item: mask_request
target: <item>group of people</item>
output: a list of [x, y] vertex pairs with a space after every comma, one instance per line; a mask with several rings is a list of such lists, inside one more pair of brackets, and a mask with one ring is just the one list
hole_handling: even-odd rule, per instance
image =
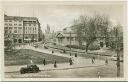
[[[55, 59], [54, 64], [55, 69], [57, 67], [57, 63]], [[46, 61], [44, 57], [43, 61], [43, 65], [46, 65]]]
[[[71, 57], [69, 60], [69, 65], [73, 65], [73, 61]], [[54, 64], [54, 68], [58, 67], [57, 66], [57, 61], [55, 59]], [[46, 64], [46, 59], [44, 57], [43, 62], [44, 67]]]

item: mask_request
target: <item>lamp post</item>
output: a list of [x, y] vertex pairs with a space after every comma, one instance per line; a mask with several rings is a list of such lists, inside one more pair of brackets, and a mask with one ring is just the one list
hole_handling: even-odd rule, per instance
[[71, 30], [70, 32], [70, 57], [71, 55]]

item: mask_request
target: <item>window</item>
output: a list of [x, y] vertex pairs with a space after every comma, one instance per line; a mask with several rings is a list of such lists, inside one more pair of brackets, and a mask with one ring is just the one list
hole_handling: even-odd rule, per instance
[[19, 26], [22, 26], [22, 24], [19, 24]]
[[9, 33], [8, 32], [8, 30], [5, 30], [5, 34]]
[[22, 27], [19, 27], [19, 29], [22, 29]]
[[11, 31], [10, 32], [11, 34]]
[[22, 43], [22, 39], [19, 39], [18, 42], [21, 43]]
[[12, 27], [9, 27], [9, 29], [12, 29]]
[[36, 24], [33, 25], [36, 26]]
[[6, 22], [5, 25], [8, 25]]
[[13, 24], [16, 25], [18, 24]]
[[17, 20], [13, 20], [16, 22], [17, 22]]
[[17, 39], [14, 39], [14, 43], [18, 42], [17, 41]]
[[5, 22], [8, 22], [8, 20], [5, 20]]
[[5, 27], [5, 29], [8, 29], [8, 27]]
[[17, 33], [17, 30], [14, 30], [14, 33]]
[[11, 26], [12, 26], [12, 24], [8, 24]]
[[17, 29], [17, 27], [14, 27], [14, 29]]
[[32, 21], [35, 23], [36, 23], [36, 21]]
[[31, 26], [31, 24], [28, 25]]

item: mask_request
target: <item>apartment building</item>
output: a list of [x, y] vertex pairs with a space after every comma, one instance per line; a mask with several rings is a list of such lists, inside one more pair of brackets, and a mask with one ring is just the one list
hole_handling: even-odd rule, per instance
[[35, 41], [38, 41], [40, 37], [40, 35], [39, 37], [41, 31], [39, 22], [37, 18], [35, 17], [27, 17], [13, 16], [9, 16], [5, 15], [4, 18], [4, 22], [5, 20], [4, 25], [4, 32], [5, 30], [4, 34], [5, 40], [10, 40], [15, 43], [27, 43]]

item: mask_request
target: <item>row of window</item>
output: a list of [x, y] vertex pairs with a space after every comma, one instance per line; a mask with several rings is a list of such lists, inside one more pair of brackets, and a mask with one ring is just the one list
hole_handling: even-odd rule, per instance
[[25, 34], [36, 34], [37, 32], [36, 31], [30, 32], [32, 31], [26, 31]]
[[[17, 29], [22, 29], [22, 27], [14, 27], [14, 30], [15, 29], [19, 28]], [[12, 29], [13, 27], [5, 27], [5, 29]]]
[[[5, 23], [5, 25], [9, 25], [12, 26], [13, 24], [9, 24]], [[17, 25], [22, 26], [22, 24], [15, 24], [13, 25]]]
[[[36, 24], [24, 24], [24, 26], [36, 26]], [[9, 25], [12, 26], [13, 24], [9, 24], [5, 23], [5, 25]], [[22, 26], [22, 24], [14, 24], [15, 25]]]
[[11, 21], [19, 22], [23, 22], [20, 20], [5, 20], [5, 22], [13, 22]]
[[30, 24], [24, 24], [24, 26], [36, 26], [35, 22], [34, 24], [32, 23], [30, 23], [32, 24], [28, 23]]
[[26, 30], [36, 30], [36, 27], [30, 28], [32, 27], [25, 27]]
[[36, 23], [36, 21], [23, 21], [27, 23], [27, 22], [30, 23]]
[[14, 27], [14, 29], [22, 29], [22, 27]]

